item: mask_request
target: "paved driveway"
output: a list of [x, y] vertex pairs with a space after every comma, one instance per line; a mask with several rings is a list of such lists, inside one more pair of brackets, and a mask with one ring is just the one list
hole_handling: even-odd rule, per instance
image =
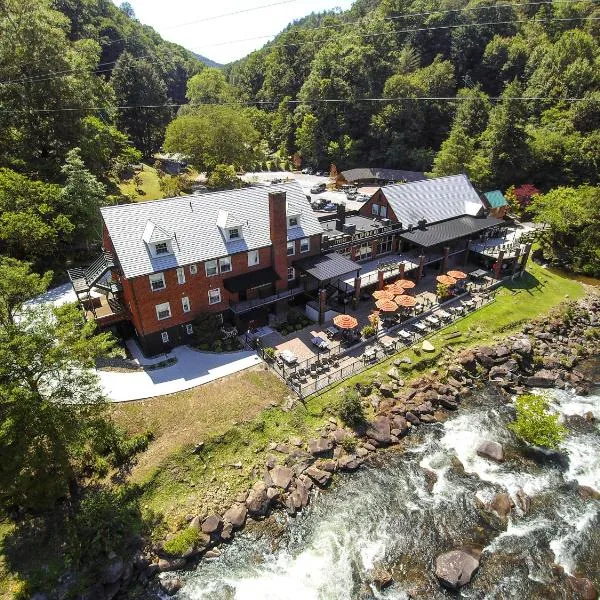
[[[177, 362], [170, 366], [149, 371], [118, 372], [102, 371], [97, 372], [106, 395], [112, 402], [124, 402], [145, 399], [157, 396], [166, 395], [190, 389], [249, 368], [261, 364], [261, 360], [255, 352], [245, 351], [226, 353], [217, 353], [199, 352], [184, 345], [174, 349], [167, 357], [177, 357]], [[151, 364], [167, 359], [164, 355], [156, 359], [139, 361], [142, 364]]]

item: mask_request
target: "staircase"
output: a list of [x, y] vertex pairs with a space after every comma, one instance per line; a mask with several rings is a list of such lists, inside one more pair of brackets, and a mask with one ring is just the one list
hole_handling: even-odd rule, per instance
[[[102, 254], [93, 264], [86, 268], [76, 268], [68, 270], [68, 274], [76, 294], [85, 293], [90, 291], [106, 273], [115, 267], [114, 259], [111, 253], [107, 252], [103, 252]], [[99, 287], [110, 290], [110, 287], [98, 285]]]

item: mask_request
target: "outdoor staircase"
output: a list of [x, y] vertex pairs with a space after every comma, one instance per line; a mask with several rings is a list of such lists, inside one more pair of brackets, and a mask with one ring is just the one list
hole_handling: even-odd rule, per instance
[[110, 286], [98, 284], [99, 280], [109, 271], [115, 267], [115, 263], [112, 254], [104, 251], [101, 255], [93, 264], [86, 268], [76, 268], [68, 270], [68, 274], [76, 294], [85, 293], [89, 292], [94, 286], [110, 291]]

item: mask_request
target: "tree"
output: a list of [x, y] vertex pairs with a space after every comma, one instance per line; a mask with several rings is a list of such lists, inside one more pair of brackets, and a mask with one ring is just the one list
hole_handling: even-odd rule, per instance
[[545, 253], [573, 271], [596, 277], [600, 276], [600, 188], [593, 186], [581, 186], [577, 188], [559, 187], [543, 195], [534, 196], [531, 206], [536, 221], [547, 224], [549, 228], [542, 241]]
[[191, 78], [188, 82], [186, 95], [191, 105], [229, 103], [233, 101], [235, 97], [234, 88], [228, 83], [222, 70], [215, 68], [209, 68], [207, 67]]
[[28, 259], [37, 263], [51, 263], [59, 249], [59, 240], [69, 239], [74, 228], [73, 224], [65, 206], [60, 186], [36, 181], [9, 169], [0, 169], [0, 239], [4, 253], [18, 259]]
[[94, 444], [103, 439], [110, 428], [104, 416], [104, 399], [93, 369], [95, 358], [109, 353], [113, 345], [110, 334], [96, 334], [94, 322], [81, 323], [81, 313], [75, 305], [67, 305], [57, 308], [35, 306], [24, 308], [24, 300], [44, 288], [50, 276], [38, 277], [32, 274], [28, 265], [0, 258], [0, 271], [3, 283], [0, 292], [0, 504], [4, 510], [20, 506], [33, 509], [50, 508], [58, 498], [69, 496], [77, 478], [93, 456]]
[[515, 401], [516, 415], [516, 420], [509, 424], [508, 428], [527, 443], [548, 448], [557, 448], [565, 437], [566, 429], [558, 421], [558, 414], [548, 411], [548, 400], [542, 396], [534, 394], [520, 395]]
[[208, 178], [207, 183], [209, 188], [218, 190], [225, 189], [236, 189], [242, 187], [243, 183], [241, 179], [237, 175], [233, 166], [229, 165], [217, 165]]
[[296, 133], [296, 145], [304, 160], [309, 164], [315, 166], [318, 164], [318, 160], [321, 153], [321, 142], [319, 134], [319, 121], [313, 114], [309, 113], [303, 117], [302, 122]]
[[191, 164], [202, 171], [212, 172], [218, 164], [226, 164], [244, 167], [252, 163], [257, 153], [258, 133], [246, 115], [238, 109], [228, 106], [207, 105], [195, 108], [193, 113], [178, 116], [167, 128], [164, 146], [167, 152], [181, 153], [188, 157]]
[[111, 78], [111, 83], [116, 95], [117, 103], [122, 106], [130, 107], [119, 112], [119, 127], [130, 136], [135, 146], [147, 157], [152, 156], [159, 148], [164, 135], [165, 128], [172, 115], [172, 109], [168, 106], [169, 100], [166, 86], [157, 68], [153, 63], [143, 59], [138, 59], [128, 52], [123, 52], [116, 63]]
[[86, 169], [81, 157], [79, 148], [73, 148], [67, 155], [66, 162], [63, 166], [61, 171], [66, 180], [62, 193], [62, 199], [65, 207], [75, 228], [73, 234], [74, 242], [89, 241], [95, 239], [102, 239], [100, 207], [106, 202], [106, 188]]
[[345, 425], [355, 428], [361, 426], [365, 421], [365, 415], [360, 396], [356, 390], [345, 390], [339, 398], [336, 411], [339, 417]]

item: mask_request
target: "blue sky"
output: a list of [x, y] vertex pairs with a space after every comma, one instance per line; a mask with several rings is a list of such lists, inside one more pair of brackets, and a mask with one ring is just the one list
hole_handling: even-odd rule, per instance
[[[135, 11], [137, 17], [142, 23], [152, 26], [166, 39], [177, 43], [191, 50], [221, 63], [226, 63], [238, 59], [259, 48], [292, 21], [311, 13], [335, 8], [348, 9], [351, 5], [353, 0], [224, 0], [220, 1], [196, 0], [129, 0]], [[211, 18], [239, 11], [245, 11], [257, 7], [263, 8], [215, 19]], [[114, 0], [117, 5], [121, 4], [121, 0]], [[271, 4], [279, 4], [274, 6], [265, 7]]]

